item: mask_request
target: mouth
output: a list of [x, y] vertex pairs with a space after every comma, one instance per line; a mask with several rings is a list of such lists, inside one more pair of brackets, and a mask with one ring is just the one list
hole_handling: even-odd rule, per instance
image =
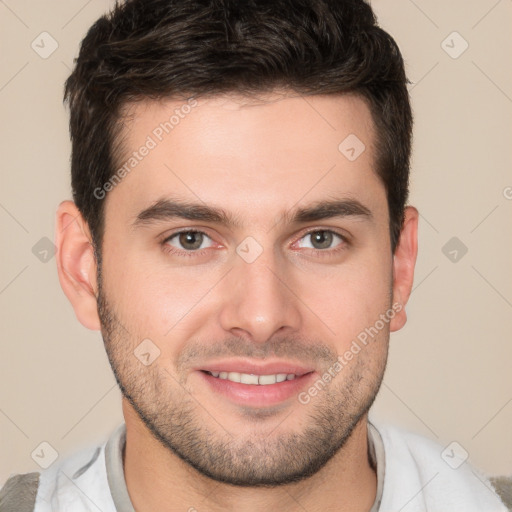
[[313, 369], [293, 364], [276, 362], [271, 364], [259, 365], [245, 361], [232, 361], [211, 365], [207, 368], [201, 368], [196, 371], [211, 393], [212, 391], [216, 398], [223, 397], [236, 404], [256, 408], [282, 404], [287, 401], [292, 401], [301, 391], [312, 383], [317, 372]]
[[285, 373], [262, 375], [234, 372], [220, 371], [222, 372], [210, 371], [206, 371], [210, 376], [217, 378], [243, 384], [265, 386], [283, 382], [287, 380], [293, 380], [297, 378], [297, 375], [292, 373], [289, 374]]

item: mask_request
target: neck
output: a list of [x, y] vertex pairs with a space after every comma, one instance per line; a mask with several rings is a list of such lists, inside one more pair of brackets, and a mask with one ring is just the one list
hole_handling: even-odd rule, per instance
[[308, 511], [368, 512], [375, 500], [377, 485], [376, 475], [369, 463], [368, 453], [367, 416], [362, 418], [343, 447], [323, 468], [314, 475], [302, 481], [273, 488], [255, 488], [239, 487], [217, 482], [199, 473], [155, 439], [133, 409], [123, 400], [123, 409], [126, 425], [126, 445], [124, 455], [124, 472], [128, 491], [136, 512], [160, 511], [165, 512], [183, 511], [200, 512], [207, 510], [211, 512], [223, 512], [231, 510], [239, 512], [255, 512], [263, 509], [283, 512]]

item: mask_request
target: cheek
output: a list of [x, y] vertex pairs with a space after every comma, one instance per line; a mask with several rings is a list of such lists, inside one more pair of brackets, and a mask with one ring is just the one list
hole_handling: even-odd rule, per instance
[[221, 269], [209, 269], [189, 266], [181, 268], [167, 266], [160, 261], [156, 262], [154, 256], [139, 253], [128, 254], [117, 259], [113, 251], [108, 258], [104, 258], [104, 279], [106, 292], [116, 312], [130, 333], [139, 337], [160, 340], [181, 330], [187, 325], [187, 321], [196, 317], [208, 302], [205, 298], [222, 275]]
[[326, 335], [334, 339], [339, 351], [351, 343], [364, 329], [374, 325], [381, 315], [390, 308], [391, 269], [387, 262], [372, 260], [367, 261], [340, 266], [337, 270], [305, 280], [301, 284], [301, 299], [315, 314], [320, 322], [325, 323]]

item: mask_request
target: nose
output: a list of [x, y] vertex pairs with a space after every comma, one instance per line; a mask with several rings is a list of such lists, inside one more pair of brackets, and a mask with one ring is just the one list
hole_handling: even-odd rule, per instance
[[269, 250], [265, 250], [256, 260], [250, 263], [237, 256], [235, 257], [234, 266], [224, 281], [221, 293], [220, 324], [225, 331], [239, 337], [245, 337], [259, 343], [264, 343], [277, 334], [285, 335], [300, 330], [302, 319], [299, 307], [300, 301], [289, 272], [285, 272], [286, 262], [279, 259]]

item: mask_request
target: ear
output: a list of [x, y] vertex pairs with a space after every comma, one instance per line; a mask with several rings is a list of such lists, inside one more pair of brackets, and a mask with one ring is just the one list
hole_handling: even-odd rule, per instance
[[56, 231], [55, 244], [57, 248], [56, 259], [59, 278], [62, 289], [74, 308], [77, 319], [86, 327], [92, 330], [100, 330], [101, 326], [97, 310], [97, 263], [95, 258], [91, 235], [87, 225], [75, 204], [71, 201], [64, 201], [58, 207], [56, 219]]
[[393, 318], [390, 323], [390, 332], [397, 331], [403, 327], [407, 320], [405, 306], [409, 298], [412, 288], [414, 276], [414, 269], [416, 261], [418, 242], [417, 238], [419, 213], [417, 209], [409, 205], [405, 210], [405, 219], [393, 260], [393, 304], [399, 303], [401, 308]]

